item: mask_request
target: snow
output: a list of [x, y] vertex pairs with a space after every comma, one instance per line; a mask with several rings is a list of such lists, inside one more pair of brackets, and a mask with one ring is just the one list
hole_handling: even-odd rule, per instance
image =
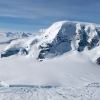
[[9, 85], [2, 81], [0, 81], [0, 87], [9, 87]]
[[[100, 82], [98, 79], [99, 78], [99, 68], [97, 64], [96, 66], [96, 59], [100, 56], [98, 55], [99, 49], [100, 47], [98, 46], [91, 50], [87, 50], [87, 48], [82, 52], [78, 52], [76, 51], [77, 45], [76, 47], [75, 41], [77, 41], [74, 36], [74, 32], [78, 33], [78, 29], [82, 29], [80, 28], [85, 25], [87, 27], [84, 29], [88, 29], [87, 26], [88, 25], [93, 31], [95, 25], [95, 28], [99, 26], [98, 25], [86, 23], [76, 22], [71, 22], [61, 21], [63, 22], [59, 22], [55, 23], [49, 28], [45, 31], [45, 33], [39, 36], [34, 37], [30, 37], [14, 40], [7, 46], [6, 45], [4, 50], [3, 48], [4, 51], [18, 49], [21, 51], [22, 48], [25, 48], [29, 53], [27, 56], [23, 55], [22, 56], [20, 52], [18, 55], [16, 55], [6, 58], [1, 58], [0, 61], [0, 66], [3, 71], [1, 72], [0, 73], [1, 74], [0, 79], [7, 81], [8, 84], [22, 84], [37, 85], [41, 85], [49, 83], [49, 85], [58, 86], [73, 86], [73, 84], [76, 86], [80, 86], [78, 85], [84, 86], [84, 84], [90, 83], [95, 81], [96, 82]], [[45, 46], [47, 46], [48, 41], [51, 42], [54, 47], [52, 47], [50, 53], [47, 53], [45, 57], [47, 58], [42, 61], [44, 62], [39, 62], [37, 59], [37, 57], [40, 51], [39, 46], [41, 45], [44, 49], [42, 50], [48, 50], [49, 48]], [[59, 42], [56, 38], [58, 33], [63, 40], [64, 38], [64, 37], [66, 34], [67, 32], [68, 41], [72, 38], [72, 42], [61, 43], [60, 45], [56, 46], [55, 45]], [[48, 35], [47, 37], [49, 37], [47, 39], [43, 36]], [[2, 72], [10, 72], [5, 75], [6, 74]], [[95, 32], [91, 34], [97, 35]], [[55, 58], [51, 58], [55, 56], [53, 55], [57, 56]], [[66, 44], [68, 46], [65, 48]], [[76, 30], [75, 28], [74, 26], [76, 26]], [[68, 33], [69, 31], [70, 33], [69, 35]], [[0, 45], [1, 47], [3, 46], [1, 45]], [[70, 27], [71, 24], [71, 29]], [[26, 74], [29, 73], [31, 74]], [[92, 75], [89, 74], [91, 73]], [[91, 76], [93, 75], [94, 77]], [[24, 68], [24, 72], [23, 70]]]
[[43, 88], [39, 87], [41, 88], [35, 87], [12, 87], [8, 88], [0, 88], [0, 100], [100, 100], [99, 93], [100, 95], [100, 88], [96, 87], [84, 87], [80, 88], [70, 87], [57, 87], [45, 88], [45, 87]]
[[[99, 35], [100, 25], [93, 24], [89, 23], [76, 22], [66, 21], [60, 21], [62, 22], [57, 22], [55, 23], [47, 29], [45, 30], [41, 30], [41, 34], [33, 37], [21, 38], [14, 40], [12, 40], [10, 44], [1, 44], [0, 47], [0, 53], [4, 53], [8, 50], [15, 50], [17, 49], [21, 51], [23, 48], [29, 52], [29, 54], [27, 55], [23, 55], [20, 51], [18, 54], [7, 57], [0, 58], [0, 80], [1, 80], [6, 83], [9, 84], [9, 88], [5, 87], [0, 88], [0, 99], [3, 100], [3, 99], [8, 100], [34, 100], [67, 100], [100, 100], [99, 93], [100, 95], [100, 88], [96, 87], [96, 84], [94, 88], [92, 83], [98, 83], [99, 86], [100, 80], [100, 67], [96, 62], [97, 58], [100, 57]], [[82, 41], [84, 37], [82, 36], [85, 32], [86, 36], [86, 40], [90, 43], [94, 41], [92, 40], [95, 39], [98, 41], [94, 43], [93, 47], [89, 50], [87, 45], [83, 46], [85, 47], [78, 45]], [[40, 62], [38, 59], [38, 55], [42, 52], [43, 56], [44, 54], [45, 59], [41, 59], [39, 60], [44, 60]], [[2, 38], [2, 42], [5, 42], [10, 37], [5, 37], [4, 40]], [[81, 52], [78, 51], [77, 48], [81, 48]], [[46, 88], [45, 86], [50, 86], [52, 87], [50, 88]], [[31, 87], [33, 86], [38, 86], [36, 87]], [[58, 38], [60, 37], [61, 39]], [[65, 42], [60, 42], [63, 41]]]
[[[25, 49], [29, 52], [28, 56], [31, 57], [38, 59], [38, 56], [41, 55], [42, 55], [42, 58], [50, 58], [54, 57], [58, 55], [61, 55], [67, 52], [74, 50], [82, 51], [86, 48], [90, 49], [94, 48], [100, 44], [99, 41], [100, 40], [99, 37], [100, 36], [99, 33], [100, 25], [98, 25], [90, 23], [75, 22], [67, 21], [60, 21], [62, 22], [57, 22], [52, 25], [47, 29], [45, 30], [41, 30], [42, 34], [34, 37], [28, 37], [24, 39], [25, 38], [18, 39], [13, 41], [6, 47], [4, 51], [15, 50], [19, 50], [19, 52], [21, 48]], [[47, 46], [49, 51], [48, 53], [47, 48]], [[43, 46], [44, 44], [45, 46], [45, 47]], [[40, 48], [41, 47], [43, 48]], [[42, 53], [43, 52], [45, 53]]]
[[94, 61], [94, 55], [96, 56], [95, 50], [92, 50], [91, 52], [93, 55], [90, 54], [90, 51], [83, 52], [79, 53], [75, 51], [73, 52], [67, 53], [59, 57], [59, 56], [55, 58], [50, 59], [46, 59], [42, 61], [44, 62], [40, 62], [35, 59], [23, 56], [17, 56], [17, 55], [6, 58], [0, 59], [0, 69], [3, 69], [1, 70], [0, 71], [0, 79], [4, 81], [9, 84], [18, 84], [35, 85], [42, 85], [47, 84], [53, 86], [77, 86], [84, 86], [90, 83], [100, 83], [100, 80], [98, 80], [100, 77], [100, 69], [99, 65], [97, 65]]

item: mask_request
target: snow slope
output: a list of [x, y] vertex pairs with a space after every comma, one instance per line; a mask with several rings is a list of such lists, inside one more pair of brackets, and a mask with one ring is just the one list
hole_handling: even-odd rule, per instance
[[[36, 59], [30, 58], [23, 56], [13, 56], [6, 58], [0, 59], [0, 69], [3, 69], [1, 70], [0, 71], [0, 78], [3, 82], [4, 81], [9, 84], [18, 84], [35, 85], [43, 85], [47, 84], [53, 86], [77, 86], [75, 87], [81, 86], [85, 86], [90, 83], [100, 83], [100, 79], [99, 81], [100, 75], [100, 69], [99, 65], [95, 64], [94, 56], [92, 54], [92, 57], [89, 51], [85, 52], [79, 53], [75, 51], [76, 52], [73, 52], [67, 53], [59, 57], [54, 58], [50, 59], [46, 59], [42, 62], [37, 61]], [[93, 49], [92, 53], [95, 55], [96, 55]]]

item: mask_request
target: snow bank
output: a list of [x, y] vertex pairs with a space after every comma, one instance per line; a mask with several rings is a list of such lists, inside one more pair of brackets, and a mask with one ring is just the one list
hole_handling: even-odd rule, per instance
[[0, 87], [9, 87], [9, 85], [2, 81], [0, 81]]

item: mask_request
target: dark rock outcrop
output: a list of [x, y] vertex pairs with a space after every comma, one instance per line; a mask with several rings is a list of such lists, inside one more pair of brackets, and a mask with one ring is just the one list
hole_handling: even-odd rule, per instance
[[[8, 51], [3, 51], [5, 52], [1, 53], [1, 58], [4, 57], [8, 57], [19, 53], [21, 51], [19, 50], [6, 50]], [[26, 49], [22, 49], [21, 52], [23, 54], [28, 55], [28, 51]]]
[[1, 54], [1, 59], [3, 57], [7, 57], [18, 53], [20, 51], [18, 50], [8, 50], [2, 53]]
[[50, 48], [48, 44], [45, 46], [40, 45], [39, 49], [41, 49], [38, 56], [38, 59], [45, 59], [45, 57], [44, 57], [46, 53], [50, 51]]
[[97, 62], [100, 66], [100, 56], [97, 60]]

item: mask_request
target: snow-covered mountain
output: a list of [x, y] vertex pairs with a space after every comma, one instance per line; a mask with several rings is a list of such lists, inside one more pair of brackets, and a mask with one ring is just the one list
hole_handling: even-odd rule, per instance
[[21, 38], [23, 35], [24, 34], [28, 36], [34, 36], [35, 34], [34, 33], [24, 32], [26, 33], [22, 32], [0, 32], [0, 37], [4, 37], [17, 38]]
[[48, 29], [44, 30], [40, 30], [41, 34], [41, 35], [33, 37], [30, 37], [22, 39], [12, 41], [4, 50], [1, 55], [3, 57], [7, 57], [11, 55], [18, 54], [19, 52], [23, 52], [20, 54], [24, 54], [23, 53], [29, 56], [32, 56], [39, 59], [50, 58], [60, 55], [61, 55], [67, 52], [71, 51], [75, 51], [75, 50], [80, 52], [86, 50], [84, 49], [90, 50], [95, 48], [99, 46], [100, 44], [100, 25], [95, 24], [91, 23], [78, 22], [68, 21], [59, 21], [61, 22], [57, 22], [50, 26]]
[[0, 45], [5, 44], [10, 44], [11, 42], [11, 41], [24, 38], [36, 36], [35, 35], [34, 33], [30, 33], [18, 32], [13, 33], [15, 32], [0, 32]]
[[[39, 34], [35, 36], [29, 34], [23, 33], [21, 37], [16, 38], [12, 38], [11, 35], [7, 37], [5, 34], [4, 37], [0, 36], [0, 42], [2, 39], [2, 43], [0, 45], [0, 51], [1, 55], [0, 62], [0, 87], [1, 85], [0, 92], [0, 100], [12, 100], [10, 99], [17, 100], [51, 100], [100, 100], [100, 95], [99, 97], [100, 91], [100, 66], [98, 65], [100, 60], [100, 42], [99, 44], [100, 38], [100, 25], [98, 25], [90, 23], [76, 22], [66, 21], [60, 21], [62, 22], [57, 22], [55, 23], [47, 29], [45, 31], [44, 29], [40, 30]], [[13, 40], [9, 42], [5, 42], [9, 40], [9, 39], [13, 39]], [[43, 60], [43, 62], [40, 62], [36, 59]], [[99, 62], [97, 65], [96, 60]]]

